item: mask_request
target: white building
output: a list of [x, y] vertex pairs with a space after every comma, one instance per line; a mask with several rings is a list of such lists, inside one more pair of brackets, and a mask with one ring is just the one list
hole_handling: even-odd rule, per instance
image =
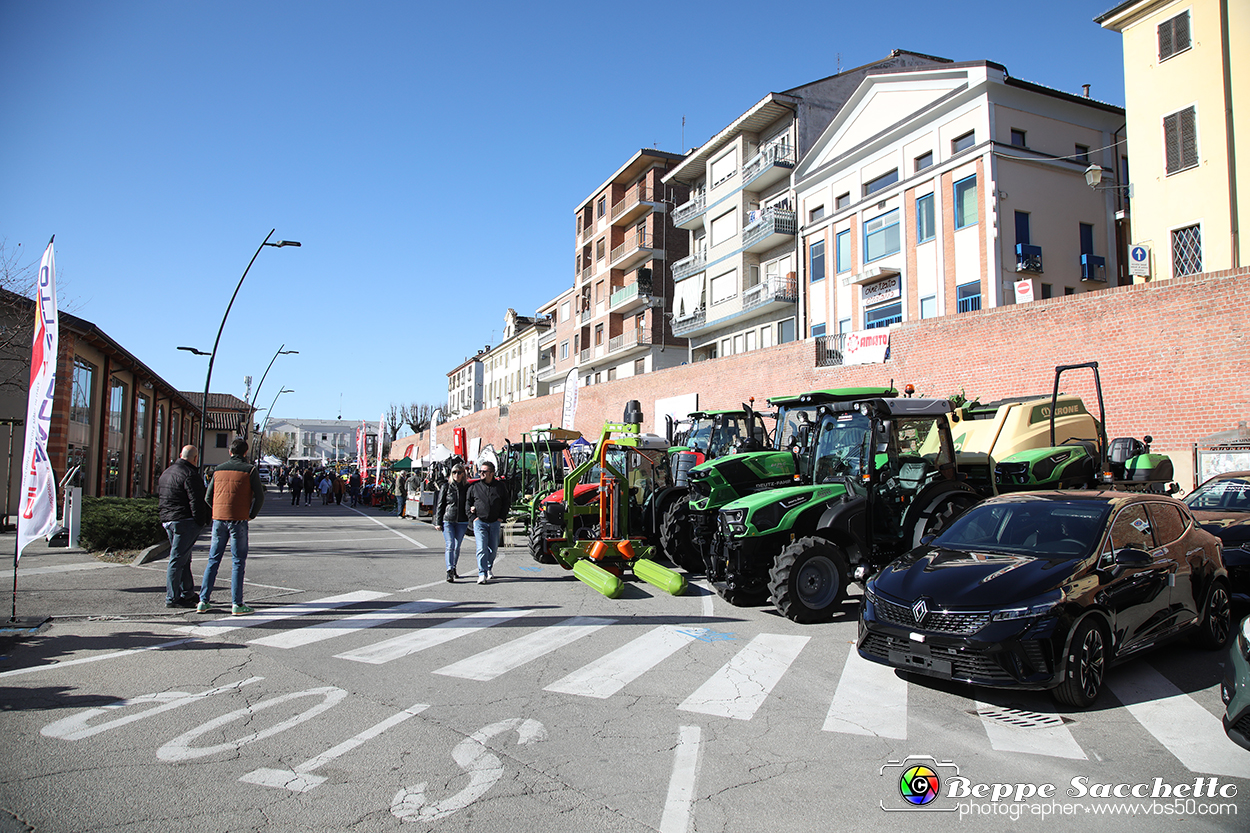
[[484, 372], [482, 359], [490, 348], [485, 348], [448, 373], [448, 396], [445, 418], [455, 418], [482, 410], [484, 395]]
[[483, 408], [503, 407], [513, 402], [537, 397], [547, 393], [546, 385], [538, 382], [539, 346], [540, 337], [552, 326], [547, 320], [518, 315], [514, 309], [509, 308], [505, 314], [503, 336], [500, 344], [481, 355], [483, 374]]
[[268, 435], [285, 434], [290, 441], [289, 459], [309, 459], [328, 462], [354, 460], [357, 456], [357, 431], [363, 423], [366, 427], [366, 455], [376, 456], [376, 443], [378, 424], [365, 421], [341, 420], [312, 420], [273, 418], [266, 421], [261, 429]]

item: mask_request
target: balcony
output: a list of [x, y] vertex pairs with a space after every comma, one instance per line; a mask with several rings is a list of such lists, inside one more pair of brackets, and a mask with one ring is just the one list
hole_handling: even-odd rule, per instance
[[652, 284], [650, 280], [644, 281], [638, 280], [633, 283], [618, 290], [611, 295], [609, 309], [615, 313], [625, 313], [647, 305], [652, 291]]
[[816, 337], [816, 367], [830, 367], [842, 365], [845, 351], [845, 343], [846, 333], [830, 334]]
[[768, 275], [759, 283], [744, 290], [742, 301], [742, 311], [765, 311], [798, 302], [798, 283], [796, 273], [789, 273], [785, 276], [775, 275]]
[[659, 195], [654, 187], [642, 183], [638, 183], [627, 191], [624, 197], [611, 208], [611, 221], [613, 225], [627, 225], [648, 212], [662, 205]]
[[593, 274], [594, 269], [593, 264], [582, 269], [580, 273], [580, 279], [585, 280], [589, 279]]
[[743, 230], [743, 251], [759, 253], [792, 241], [797, 231], [795, 211], [774, 208], [748, 213], [748, 224]]
[[651, 335], [642, 328], [633, 328], [620, 335], [610, 338], [608, 345], [608, 351], [609, 355], [639, 347], [649, 347], [651, 343]]
[[691, 230], [700, 226], [703, 214], [706, 208], [706, 191], [695, 194], [685, 203], [674, 210], [673, 215], [673, 222], [676, 227]]
[[700, 307], [691, 314], [684, 318], [674, 318], [672, 322], [672, 331], [675, 336], [681, 337], [694, 332], [703, 328], [706, 322], [706, 307]]
[[592, 348], [581, 349], [579, 356], [579, 363], [584, 365], [589, 362], [592, 356]]
[[590, 321], [593, 316], [593, 311], [589, 306], [582, 310], [579, 315], [579, 323], [584, 324]]
[[542, 383], [546, 383], [554, 381], [567, 374], [567, 370], [572, 368], [560, 369], [555, 361], [551, 361], [546, 364], [539, 367], [537, 371], [537, 380]]
[[652, 257], [655, 253], [654, 244], [654, 235], [648, 232], [634, 232], [627, 235], [624, 243], [612, 249], [609, 268], [626, 270]]
[[751, 160], [743, 168], [743, 187], [759, 191], [789, 176], [796, 163], [795, 149], [787, 145], [774, 144], [766, 146]]
[[705, 249], [690, 256], [674, 262], [672, 266], [672, 274], [675, 281], [679, 280], [702, 271], [706, 264], [707, 260], [707, 253]]
[[555, 342], [557, 338], [556, 326], [552, 326], [538, 336], [538, 344], [540, 348], [547, 346]]

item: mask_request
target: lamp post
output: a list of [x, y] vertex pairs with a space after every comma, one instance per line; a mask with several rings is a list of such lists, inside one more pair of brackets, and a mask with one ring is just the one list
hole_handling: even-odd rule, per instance
[[277, 229], [272, 230], [261, 243], [243, 273], [225, 310], [209, 359], [202, 405], [203, 412], [198, 446], [201, 464], [204, 465], [204, 451], [207, 416], [207, 399], [211, 382], [212, 371], [224, 326], [235, 299], [252, 265], [262, 249], [267, 246], [278, 248], [289, 246], [298, 247], [302, 244], [296, 241], [278, 240], [270, 244], [269, 239]]
[[[252, 409], [258, 399], [259, 393], [267, 375], [279, 355], [298, 354], [299, 351], [295, 350], [287, 351], [282, 348], [286, 345], [282, 344], [270, 362], [260, 380], [249, 404], [249, 418], [248, 425], [250, 430], [252, 415]], [[246, 433], [244, 439], [248, 439]]]
[[[277, 400], [282, 394], [290, 392], [296, 392], [292, 389], [282, 388], [275, 396], [273, 401], [270, 407], [267, 411], [267, 415], [264, 428], [265, 426], [267, 429], [267, 423], [272, 417]], [[262, 429], [261, 434], [262, 445], [263, 443], [263, 435], [268, 432]]]

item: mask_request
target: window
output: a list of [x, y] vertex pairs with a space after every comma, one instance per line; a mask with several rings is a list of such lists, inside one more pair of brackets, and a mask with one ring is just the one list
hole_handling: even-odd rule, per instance
[[1015, 221], [1015, 241], [1017, 245], [1031, 243], [1030, 234], [1030, 214], [1027, 212], [1015, 211], [1014, 215]]
[[952, 154], [956, 154], [972, 147], [975, 143], [975, 130], [962, 135], [952, 140]]
[[713, 188], [717, 186], [734, 175], [736, 172], [736, 148], [718, 159], [712, 162], [710, 172]]
[[732, 355], [732, 341], [729, 337], [721, 341], [720, 346], [720, 356], [727, 356]]
[[773, 330], [772, 326], [765, 326], [760, 331], [760, 336], [759, 340], [761, 348], [767, 348], [772, 346], [772, 342]]
[[850, 193], [846, 192], [838, 196], [836, 200], [835, 210], [840, 210], [850, 205]]
[[865, 329], [872, 329], [885, 327], [902, 322], [901, 302], [897, 302], [865, 311]]
[[825, 242], [821, 239], [810, 244], [809, 250], [810, 260], [810, 265], [809, 282], [814, 283], [825, 279]]
[[70, 421], [90, 426], [94, 383], [95, 367], [79, 358], [75, 358], [71, 398]]
[[608, 382], [615, 380], [616, 378], [617, 371], [615, 367], [607, 369], [607, 376], [606, 378]]
[[824, 336], [826, 333], [826, 323], [811, 325], [810, 332], [810, 336], [815, 337]]
[[560, 360], [568, 359], [569, 355], [569, 343], [567, 340], [560, 343]]
[[898, 170], [897, 168], [870, 181], [863, 186], [863, 195], [866, 197], [884, 189], [898, 182]]
[[920, 299], [920, 313], [922, 319], [932, 318], [937, 316], [937, 300], [936, 296], [932, 295]]
[[1064, 296], [1070, 296], [1075, 294], [1075, 288], [1068, 286], [1064, 288]]
[[1083, 255], [1089, 254], [1090, 255], [1094, 254], [1094, 246], [1093, 237], [1094, 229], [1093, 224], [1079, 223], [1079, 235], [1080, 253]]
[[737, 281], [736, 270], [732, 270], [721, 275], [711, 278], [711, 304], [714, 305], [735, 297], [737, 293]]
[[843, 318], [838, 321], [838, 332], [842, 334], [850, 333], [851, 329], [851, 318]]
[[734, 237], [737, 231], [736, 215], [733, 209], [714, 219], [711, 224], [711, 237], [710, 246], [715, 247]]
[[1075, 144], [1074, 149], [1074, 155], [1077, 160], [1087, 164], [1089, 163], [1089, 146], [1079, 144]]
[[1053, 285], [1048, 283], [1042, 283], [1040, 287], [1040, 298], [1045, 299], [1053, 297]]
[[975, 174], [954, 183], [954, 194], [955, 228], [960, 229], [976, 224], [978, 220], [977, 189], [976, 176]]
[[957, 286], [957, 312], [961, 313], [980, 310], [981, 308], [981, 293], [979, 280]]
[[751, 351], [756, 349], [756, 330], [750, 330], [745, 333], [744, 337], [745, 341], [744, 346], [746, 351]]
[[595, 326], [594, 337], [594, 342], [595, 346], [601, 346], [603, 343], [604, 325], [601, 323]]
[[778, 329], [778, 345], [795, 341], [795, 320], [792, 318], [779, 322]]
[[867, 263], [898, 252], [900, 248], [899, 219], [899, 210], [895, 209], [891, 211], [867, 221], [864, 228], [864, 262]]
[[933, 165], [933, 152], [929, 151], [914, 158], [914, 170], [918, 172]]
[[595, 303], [601, 303], [604, 299], [604, 290], [605, 282], [602, 280], [596, 282], [594, 293]]
[[1173, 230], [1171, 234], [1172, 242], [1172, 252], [1173, 274], [1176, 277], [1202, 272], [1202, 255], [1201, 234], [1199, 224]]
[[561, 304], [560, 309], [559, 320], [567, 322], [570, 318], [570, 301], [566, 301]]
[[1019, 147], [1027, 147], [1026, 135], [1026, 131], [1013, 128], [1010, 131], [1010, 141], [1011, 145]]
[[605, 257], [605, 240], [601, 238], [596, 244], [596, 259], [601, 260]]
[[1190, 25], [1189, 12], [1187, 11], [1166, 21], [1159, 25], [1157, 31], [1159, 60], [1162, 61], [1190, 48]]
[[645, 358], [640, 358], [635, 360], [634, 365], [634, 375], [640, 375], [646, 372], [646, 362]]
[[851, 241], [851, 233], [849, 229], [837, 233], [835, 240], [836, 242], [836, 269], [839, 274], [852, 270], [852, 259], [850, 247]]
[[934, 195], [931, 193], [918, 198], [916, 202], [917, 243], [921, 243], [935, 238], [935, 218]]
[[1196, 128], [1196, 108], [1190, 107], [1164, 117], [1164, 142], [1166, 169], [1168, 175], [1196, 166], [1198, 162]]
[[606, 212], [606, 196], [601, 196], [598, 200], [596, 206], [596, 214], [597, 218], [601, 218], [605, 216]]
[[228, 433], [221, 432], [216, 434], [216, 448], [228, 448]]
[[825, 211], [824, 205], [822, 204], [809, 211], [808, 218], [809, 223], [814, 222], [824, 217]]
[[1111, 532], [1111, 543], [1114, 551], [1131, 545], [1141, 549], [1149, 550], [1153, 549], [1155, 545], [1150, 524], [1146, 515], [1146, 508], [1142, 503], [1126, 507], [1119, 513], [1112, 525]]
[[734, 349], [734, 354], [740, 354], [744, 352], [744, 338], [742, 334], [738, 334], [733, 337]]

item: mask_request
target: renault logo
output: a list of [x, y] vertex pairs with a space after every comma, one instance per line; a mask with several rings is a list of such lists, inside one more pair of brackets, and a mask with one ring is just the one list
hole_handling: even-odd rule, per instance
[[913, 604], [911, 609], [915, 620], [917, 624], [921, 624], [927, 615], [928, 610], [926, 601], [922, 598]]

